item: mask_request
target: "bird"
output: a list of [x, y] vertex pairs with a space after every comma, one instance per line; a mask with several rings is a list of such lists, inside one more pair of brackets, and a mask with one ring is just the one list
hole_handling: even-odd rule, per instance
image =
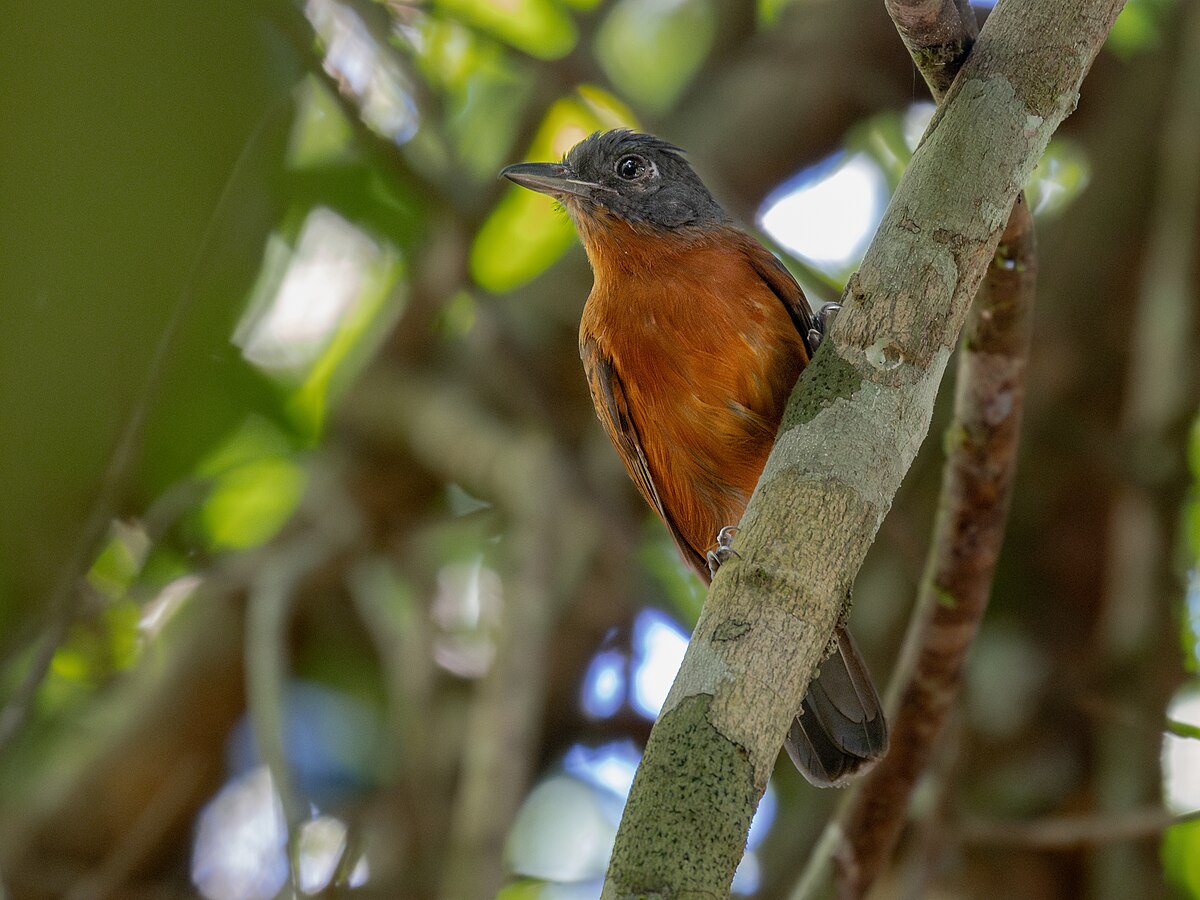
[[[773, 445], [789, 395], [820, 340], [824, 322], [812, 312], [800, 286], [776, 256], [733, 222], [702, 182], [679, 147], [658, 137], [624, 128], [591, 134], [571, 148], [560, 162], [517, 163], [499, 173], [519, 186], [551, 196], [564, 208], [579, 234], [593, 273], [593, 283], [580, 319], [579, 350], [597, 416], [640, 494], [663, 520], [681, 554], [706, 584], [732, 550], [732, 537]], [[815, 786], [840, 786], [865, 771], [887, 751], [887, 725], [869, 671], [846, 627], [838, 626], [832, 639], [833, 652], [823, 661], [788, 732], [784, 747], [801, 773]]]

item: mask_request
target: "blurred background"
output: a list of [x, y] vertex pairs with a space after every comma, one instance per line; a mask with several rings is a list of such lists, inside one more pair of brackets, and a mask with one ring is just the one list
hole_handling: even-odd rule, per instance
[[[879, 0], [219, 0], [180, 4], [130, 0], [120, 4], [11, 4], [0, 27], [0, 615], [0, 898], [271, 898], [275, 896], [595, 898], [638, 754], [680, 659], [703, 593], [632, 488], [593, 415], [576, 352], [576, 327], [591, 276], [566, 217], [548, 200], [496, 179], [505, 163], [554, 159], [592, 130], [634, 125], [680, 144], [726, 208], [783, 254], [815, 305], [834, 299], [854, 269], [933, 107]], [[959, 715], [919, 793], [883, 897], [1200, 897], [1200, 822], [1172, 818], [1200, 807], [1200, 503], [1195, 353], [1200, 151], [1200, 2], [1131, 0], [1030, 187], [1042, 255], [1022, 461], [1005, 551]], [[857, 582], [853, 627], [882, 684], [895, 660], [923, 563], [939, 479], [948, 386], [926, 443]], [[743, 896], [787, 897], [837, 794], [810, 789], [783, 759], [764, 799], [733, 890]]]

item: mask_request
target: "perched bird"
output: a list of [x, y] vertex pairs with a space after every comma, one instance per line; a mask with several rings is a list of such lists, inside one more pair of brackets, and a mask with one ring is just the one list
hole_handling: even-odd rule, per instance
[[[580, 351], [597, 414], [641, 494], [663, 519], [683, 556], [707, 583], [713, 547], [728, 553], [729, 527], [739, 522], [774, 442], [787, 399], [820, 338], [820, 329], [798, 284], [771, 252], [733, 225], [676, 146], [656, 137], [624, 129], [591, 135], [571, 149], [561, 163], [524, 163], [506, 167], [501, 174], [519, 185], [554, 197], [567, 211], [582, 240], [595, 277], [580, 325]], [[885, 753], [888, 735], [878, 696], [849, 632], [838, 627], [834, 653], [824, 661], [789, 732], [786, 748], [801, 772], [816, 786], [838, 785]]]

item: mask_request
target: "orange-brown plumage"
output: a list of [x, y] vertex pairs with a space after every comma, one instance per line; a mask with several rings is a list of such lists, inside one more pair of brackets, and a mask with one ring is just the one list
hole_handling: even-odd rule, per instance
[[[778, 260], [750, 236], [734, 227], [676, 148], [652, 136], [618, 131], [593, 135], [572, 149], [562, 164], [534, 163], [507, 167], [503, 173], [514, 182], [559, 198], [578, 229], [595, 275], [579, 328], [581, 354], [597, 414], [641, 494], [661, 516], [685, 558], [707, 582], [706, 555], [722, 529], [739, 522], [772, 447], [788, 397], [810, 356], [811, 312], [799, 286]], [[844, 627], [834, 633], [834, 652], [822, 665], [789, 732], [785, 747], [800, 770], [816, 785], [838, 784], [869, 766], [884, 753], [888, 738], [879, 700], [866, 667]]]
[[[786, 401], [808, 358], [807, 348], [786, 308], [757, 269], [779, 263], [746, 234], [726, 226], [666, 237], [619, 222], [588, 230], [583, 237], [596, 279], [580, 323], [580, 346], [597, 413], [644, 497], [662, 514], [685, 555], [702, 576], [707, 576], [705, 557], [721, 528], [739, 521], [770, 451]], [[632, 421], [650, 478], [643, 478], [636, 446], [621, 437], [606, 379], [617, 379], [627, 407], [636, 411]]]

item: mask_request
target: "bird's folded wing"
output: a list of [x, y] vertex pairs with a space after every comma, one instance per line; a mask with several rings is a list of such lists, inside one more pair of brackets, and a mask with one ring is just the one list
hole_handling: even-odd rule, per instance
[[594, 404], [603, 427], [618, 451], [631, 478], [646, 501], [659, 513], [684, 557], [705, 581], [709, 581], [706, 560], [685, 538], [660, 498], [620, 377], [612, 360], [606, 356], [594, 340], [587, 340], [581, 343], [581, 353]]
[[814, 324], [814, 318], [809, 304], [799, 284], [779, 259], [747, 234], [741, 245], [748, 260], [758, 274], [782, 302], [798, 332], [803, 339], [810, 359], [814, 349], [809, 342], [809, 333]]

